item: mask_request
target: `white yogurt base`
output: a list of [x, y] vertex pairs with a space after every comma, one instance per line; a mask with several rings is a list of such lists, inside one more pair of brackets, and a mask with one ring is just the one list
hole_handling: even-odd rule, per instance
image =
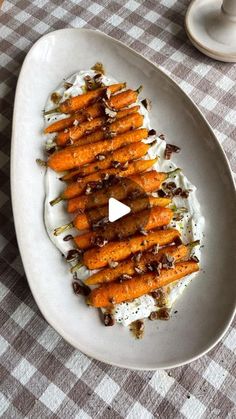
[[[54, 245], [65, 255], [72, 247], [72, 241], [67, 242], [62, 239], [67, 234], [77, 235], [78, 231], [73, 229], [58, 236], [53, 235], [54, 229], [71, 221], [72, 217], [67, 213], [64, 201], [52, 207], [49, 203], [56, 197], [60, 195], [65, 187], [65, 183], [58, 180], [62, 175], [55, 172], [48, 168], [45, 177], [45, 202], [44, 219], [47, 232]], [[188, 211], [180, 222], [172, 222], [171, 225], [181, 231], [181, 237], [184, 243], [188, 243], [197, 240], [202, 241], [204, 226], [204, 218], [201, 213], [201, 208], [196, 196], [196, 187], [190, 183], [181, 170], [173, 180], [178, 187], [192, 190], [187, 199], [176, 197], [173, 198], [173, 203], [178, 207], [185, 207]], [[144, 295], [129, 302], [115, 305], [114, 310], [114, 318], [116, 322], [127, 326], [134, 321], [140, 319], [147, 318], [151, 312], [158, 309], [155, 304], [155, 300], [149, 295]], [[88, 71], [82, 71], [66, 80], [74, 85], [65, 91], [64, 81], [55, 92], [62, 96], [61, 102], [65, 100], [70, 96], [75, 96], [83, 93], [84, 79], [86, 75], [94, 76], [95, 72], [92, 70]], [[168, 172], [174, 170], [177, 166], [170, 160], [165, 160], [164, 157], [166, 142], [155, 136], [157, 143], [149, 149], [147, 158], [154, 158], [159, 155], [158, 162], [151, 168], [159, 171]], [[168, 299], [167, 306], [170, 308], [197, 273], [194, 273], [173, 285], [168, 287]], [[45, 117], [45, 127], [55, 121], [67, 117], [67, 115], [57, 114], [52, 114]], [[77, 272], [79, 278], [83, 280], [96, 271], [89, 271], [86, 267], [81, 267]], [[139, 101], [141, 113], [144, 115], [144, 127], [151, 128], [148, 112]], [[50, 147], [53, 142], [55, 134], [47, 134], [45, 137], [46, 147]], [[105, 85], [109, 85], [117, 82], [113, 77], [102, 76], [102, 80]], [[55, 108], [55, 104], [49, 98], [44, 110], [49, 110]], [[194, 254], [200, 259], [200, 248], [199, 246], [194, 249]], [[155, 137], [150, 137], [144, 142], [152, 142]]]

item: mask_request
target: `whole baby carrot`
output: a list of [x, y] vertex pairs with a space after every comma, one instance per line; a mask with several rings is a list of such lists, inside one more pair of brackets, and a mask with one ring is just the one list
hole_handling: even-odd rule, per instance
[[72, 183], [67, 186], [64, 191], [61, 195], [61, 199], [70, 199], [83, 193], [85, 189], [87, 184], [91, 182], [96, 182], [100, 180], [104, 179], [104, 176], [117, 175], [115, 176], [124, 177], [129, 176], [138, 173], [144, 172], [150, 168], [156, 163], [157, 159], [150, 160], [138, 160], [130, 163], [126, 170], [120, 170], [120, 168], [103, 169], [87, 176], [80, 180]]
[[143, 273], [147, 271], [148, 264], [157, 263], [162, 260], [163, 255], [168, 255], [172, 257], [176, 261], [187, 257], [189, 253], [188, 247], [182, 244], [178, 246], [176, 245], [167, 246], [160, 249], [157, 254], [150, 252], [140, 253], [137, 258], [138, 259], [132, 258], [124, 261], [120, 263], [114, 268], [107, 268], [100, 271], [92, 275], [85, 281], [86, 285], [94, 285], [104, 283], [111, 282], [115, 280], [125, 274], [133, 276], [137, 274], [137, 272]]
[[67, 200], [67, 210], [70, 214], [78, 210], [82, 210], [94, 208], [100, 206], [106, 205], [111, 197], [121, 201], [127, 198], [132, 191], [143, 192], [152, 192], [158, 190], [163, 182], [174, 173], [177, 171], [167, 173], [161, 172], [157, 172], [154, 170], [144, 173], [130, 176], [129, 178], [121, 178], [118, 184], [110, 187], [105, 190], [97, 191], [90, 195], [84, 195]]
[[[79, 110], [83, 109], [87, 107], [96, 101], [104, 95], [104, 94], [108, 88], [112, 95], [113, 94], [125, 88], [126, 87], [126, 83], [116, 83], [118, 84], [113, 84], [105, 87], [99, 88], [77, 96], [68, 99], [63, 102], [64, 103], [59, 104], [58, 108], [54, 110], [54, 112], [69, 113], [75, 112]], [[52, 110], [45, 112], [45, 115], [52, 113]]]
[[147, 236], [139, 235], [129, 238], [129, 239], [111, 242], [100, 248], [93, 248], [86, 251], [83, 256], [83, 262], [88, 269], [99, 269], [107, 265], [112, 261], [119, 261], [128, 258], [131, 254], [136, 253], [141, 251], [145, 251], [151, 248], [155, 245], [163, 246], [171, 243], [178, 239], [179, 239], [180, 235], [179, 231], [175, 229], [168, 229], [164, 230], [160, 230], [148, 233]]
[[143, 157], [147, 152], [150, 147], [150, 144], [146, 144], [142, 142], [137, 142], [118, 149], [113, 152], [105, 154], [101, 156], [101, 160], [96, 160], [98, 161], [83, 166], [78, 169], [69, 172], [59, 179], [66, 181], [77, 180], [78, 178], [82, 178], [91, 174], [99, 170], [103, 170], [111, 167], [113, 163], [121, 164], [130, 161]]
[[[95, 131], [104, 126], [107, 120], [105, 116], [101, 116], [91, 120], [83, 122], [77, 126], [74, 127], [68, 130], [68, 132], [62, 132], [57, 135], [56, 142], [58, 146], [63, 146], [67, 144], [68, 140], [70, 140], [71, 144], [77, 142], [75, 143], [79, 145], [87, 143], [84, 139], [80, 144], [79, 139], [87, 133], [91, 133]], [[110, 132], [117, 134], [125, 132], [129, 130], [141, 127], [143, 123], [143, 116], [136, 112], [130, 114], [130, 112], [119, 111], [116, 118], [114, 122], [111, 123], [106, 126], [106, 134], [103, 130], [103, 137]]]
[[[75, 123], [77, 124], [85, 121], [91, 118], [95, 118], [104, 114], [105, 111], [103, 103], [97, 102], [90, 106], [68, 117], [59, 120], [51, 124], [43, 130], [45, 133], [49, 133], [61, 131], [70, 127]], [[109, 107], [111, 107], [116, 111], [135, 102], [136, 98], [136, 92], [127, 90], [127, 91], [119, 93], [114, 96], [115, 100], [113, 100], [113, 95], [107, 102]], [[132, 108], [127, 108], [133, 110], [130, 113], [139, 111], [139, 106], [135, 106]], [[112, 106], [113, 102], [115, 106]], [[124, 111], [124, 115], [126, 114]]]
[[97, 155], [111, 151], [113, 151], [123, 146], [140, 141], [141, 140], [147, 138], [148, 134], [148, 129], [140, 129], [138, 130], [134, 130], [120, 135], [112, 139], [96, 142], [98, 143], [90, 144], [84, 146], [66, 147], [66, 148], [55, 152], [49, 156], [47, 164], [50, 168], [58, 172], [62, 172], [68, 170], [73, 169], [95, 160]]
[[[75, 218], [73, 222], [73, 226], [79, 230], [83, 230], [90, 229], [93, 224], [107, 217], [108, 217], [108, 205], [90, 210], [82, 214], [78, 214]], [[149, 197], [141, 198], [133, 200], [124, 200], [124, 204], [130, 207], [132, 213], [136, 213], [143, 210], [153, 206], [161, 206], [165, 207], [171, 203], [171, 199], [167, 198], [154, 197], [150, 196]]]
[[114, 304], [118, 304], [125, 301], [128, 301], [141, 296], [161, 287], [165, 286], [178, 280], [190, 274], [199, 270], [199, 266], [197, 262], [191, 260], [184, 262], [179, 262], [171, 269], [162, 269], [159, 275], [155, 272], [147, 273], [143, 275], [137, 275], [128, 280], [121, 282], [112, 282], [108, 284], [105, 284], [91, 291], [86, 302], [93, 307], [110, 307]]
[[165, 226], [169, 224], [172, 218], [174, 213], [170, 208], [160, 207], [154, 207], [149, 210], [144, 210], [135, 214], [131, 214], [112, 223], [107, 224], [104, 228], [99, 228], [95, 231], [90, 231], [84, 234], [74, 237], [74, 241], [77, 247], [81, 249], [87, 249], [94, 246], [95, 241], [99, 238], [99, 241], [110, 241], [114, 239], [118, 236], [125, 238], [137, 233], [141, 230], [144, 225], [145, 233], [152, 229]]

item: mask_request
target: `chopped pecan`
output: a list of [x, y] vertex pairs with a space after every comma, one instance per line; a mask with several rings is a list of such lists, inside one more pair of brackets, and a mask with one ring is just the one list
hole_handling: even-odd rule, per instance
[[121, 165], [121, 163], [117, 161], [112, 161], [111, 163], [111, 167], [116, 168], [120, 167]]
[[147, 98], [146, 98], [141, 101], [141, 102], [144, 107], [149, 111], [151, 110], [152, 106], [151, 100]]
[[196, 255], [192, 255], [194, 256], [191, 256], [191, 260], [195, 262], [199, 263], [199, 260], [197, 256]]
[[61, 95], [56, 92], [55, 92], [51, 94], [51, 101], [56, 104], [58, 104], [62, 97]]
[[96, 156], [96, 160], [101, 161], [105, 160], [106, 156], [105, 158], [105, 155], [99, 154], [97, 155]]
[[148, 132], [148, 136], [152, 136], [156, 135], [156, 130], [152, 129], [151, 128]]
[[104, 313], [104, 325], [107, 326], [113, 326], [115, 322], [113, 316], [109, 313]]
[[180, 147], [179, 147], [175, 145], [170, 144], [166, 144], [166, 146], [164, 154], [164, 158], [168, 160], [170, 159], [173, 152], [178, 153], [180, 151]]
[[111, 139], [113, 138], [118, 134], [114, 131], [106, 131], [104, 135], [105, 140], [106, 139]]
[[129, 163], [128, 161], [126, 162], [120, 166], [120, 169], [123, 171], [127, 170]]
[[117, 114], [117, 113], [116, 111], [109, 109], [111, 108], [105, 107], [105, 114], [110, 118], [115, 118]]
[[158, 254], [159, 250], [159, 246], [160, 245], [156, 244], [152, 247], [151, 252], [151, 253], [155, 255]]
[[142, 252], [140, 251], [136, 253], [132, 256], [132, 260], [136, 262], [139, 262], [142, 256]]
[[91, 69], [98, 73], [103, 74], [105, 74], [105, 69], [102, 63], [101, 62], [97, 62], [96, 64], [95, 62], [95, 65], [91, 67]]
[[141, 228], [140, 228], [138, 232], [143, 235], [146, 236], [148, 235], [147, 229], [146, 231], [143, 227]]
[[133, 277], [127, 274], [123, 274], [121, 275], [117, 278], [117, 281], [121, 283], [132, 278]]
[[161, 257], [160, 262], [162, 263], [162, 267], [167, 269], [172, 268], [173, 268], [174, 264], [174, 258], [170, 255], [166, 253], [166, 254], [161, 255]]
[[98, 228], [102, 227], [109, 222], [109, 221], [108, 217], [103, 217], [103, 218], [99, 220], [95, 223], [92, 226], [93, 230]]
[[162, 269], [162, 264], [160, 262], [156, 261], [152, 261], [146, 264], [146, 266], [147, 270], [153, 272], [157, 273], [158, 277], [160, 275], [161, 267]]
[[93, 244], [96, 246], [101, 247], [105, 246], [108, 242], [108, 240], [101, 236], [95, 236], [97, 237], [93, 238], [92, 243]]
[[118, 262], [116, 261], [112, 261], [112, 260], [108, 262], [108, 266], [111, 268], [116, 268], [118, 266]]
[[139, 268], [141, 267], [135, 266], [134, 269], [137, 274], [142, 274], [144, 272], [143, 269]]
[[66, 235], [63, 239], [65, 241], [69, 241], [73, 239], [73, 236], [69, 234], [70, 235]]
[[72, 249], [68, 251], [66, 259], [68, 261], [72, 261], [76, 259], [78, 259], [79, 255], [80, 257], [80, 252], [76, 249]]
[[64, 87], [66, 90], [73, 86], [73, 84], [69, 82], [65, 82], [64, 85]]
[[162, 189], [161, 189], [157, 191], [158, 196], [162, 198], [167, 196], [166, 192]]
[[87, 296], [89, 295], [91, 291], [89, 287], [79, 283], [76, 279], [75, 281], [72, 282], [72, 286], [75, 294], [78, 295], [82, 295]]

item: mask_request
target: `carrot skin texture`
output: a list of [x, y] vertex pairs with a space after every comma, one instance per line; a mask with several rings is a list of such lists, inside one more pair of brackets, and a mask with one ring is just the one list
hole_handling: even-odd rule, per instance
[[[83, 122], [89, 118], [95, 118], [104, 114], [104, 106], [99, 102], [97, 102], [85, 109], [70, 116], [71, 117], [64, 118], [60, 120], [53, 123], [44, 129], [44, 132], [47, 133], [58, 132], [70, 127], [73, 126], [74, 121], [77, 121], [79, 123]], [[135, 102], [137, 98], [136, 92], [131, 90], [126, 90], [125, 92], [117, 93], [114, 97], [114, 101], [112, 96], [107, 102], [109, 106], [113, 107], [116, 111]], [[140, 107], [138, 105], [123, 111], [123, 115], [127, 115], [127, 111], [130, 113], [138, 111]]]
[[176, 263], [175, 267], [171, 269], [162, 269], [159, 276], [155, 272], [151, 272], [143, 275], [134, 276], [133, 278], [123, 282], [122, 283], [114, 282], [102, 285], [96, 289], [92, 290], [87, 300], [87, 303], [94, 307], [108, 307], [112, 306], [111, 302], [114, 301], [115, 305], [125, 301], [128, 301], [141, 296], [161, 287], [165, 286], [178, 280], [190, 274], [199, 270], [199, 266], [197, 262], [189, 260], [189, 261]]
[[98, 181], [103, 179], [104, 175], [108, 174], [109, 175], [116, 175], [121, 177], [125, 177], [137, 173], [144, 172], [150, 168], [156, 163], [157, 159], [151, 160], [142, 160], [131, 162], [126, 170], [122, 171], [118, 168], [117, 169], [113, 168], [112, 169], [102, 170], [83, 178], [83, 180], [74, 182], [67, 186], [62, 195], [63, 199], [70, 199], [80, 195], [85, 191], [86, 185], [90, 182]]
[[109, 89], [112, 94], [113, 94], [126, 87], [126, 83], [118, 83], [112, 85], [96, 89], [97, 90], [90, 91], [84, 94], [70, 98], [65, 101], [59, 105], [59, 108], [60, 112], [65, 113], [69, 113], [78, 111], [87, 107], [91, 104], [93, 103], [101, 97], [105, 93], [106, 89], [110, 88]]
[[112, 161], [117, 161], [120, 163], [126, 163], [127, 161], [131, 161], [143, 157], [147, 152], [150, 146], [147, 144], [140, 142], [134, 143], [118, 149], [113, 152], [114, 153], [109, 153], [105, 155], [105, 159], [101, 161], [97, 161], [81, 167], [82, 168], [71, 171], [62, 177], [61, 180], [68, 181], [76, 179], [77, 176], [82, 178], [95, 172], [98, 170], [103, 170], [111, 167]]
[[[67, 142], [69, 142], [68, 146], [73, 145], [82, 145], [100, 141], [104, 139], [104, 131], [101, 129], [97, 129], [97, 130], [89, 134], [87, 134], [73, 141], [70, 137], [70, 132], [59, 132], [58, 135], [56, 139], [57, 144], [61, 147], [67, 146]], [[118, 112], [117, 111], [116, 119], [118, 120], [127, 116], [134, 113], [137, 113], [139, 109], [139, 106], [133, 106], [135, 107], [125, 109]]]
[[148, 137], [148, 129], [139, 129], [118, 136], [112, 139], [108, 140], [100, 141], [93, 144], [89, 144], [85, 146], [69, 147], [55, 152], [49, 156], [47, 164], [53, 170], [57, 172], [61, 172], [72, 169], [76, 168], [85, 164], [90, 163], [96, 159], [96, 155], [106, 152], [112, 151], [117, 149], [123, 146], [128, 144], [137, 142]]
[[[72, 142], [72, 145], [82, 145], [89, 144], [100, 141], [104, 139], [104, 132], [102, 128], [95, 131], [90, 134], [85, 135], [75, 140], [70, 139], [70, 142]], [[135, 107], [125, 109], [118, 112], [117, 111], [116, 120], [119, 120], [130, 115], [138, 112], [139, 108], [139, 106], [133, 106]], [[124, 127], [120, 126], [116, 133], [116, 135], [127, 131], [129, 126], [130, 125], [128, 125]]]
[[146, 236], [140, 235], [130, 238], [126, 240], [111, 242], [101, 248], [96, 248], [90, 249], [85, 252], [83, 256], [83, 261], [85, 266], [89, 269], [99, 269], [103, 267], [107, 266], [110, 261], [119, 261], [128, 258], [132, 254], [141, 251], [145, 251], [157, 244], [163, 246], [169, 244], [173, 242], [180, 237], [179, 231], [175, 229], [169, 229], [165, 230], [161, 230], [150, 233]]
[[[93, 132], [105, 125], [106, 121], [106, 116], [102, 116], [91, 120], [83, 122], [79, 125], [68, 130], [68, 132], [62, 132], [57, 135], [56, 142], [58, 146], [65, 146], [68, 140], [72, 140], [72, 143], [76, 142], [79, 145], [85, 144], [85, 141], [79, 142], [80, 138], [88, 132]], [[117, 113], [116, 120], [107, 126], [107, 132], [123, 133], [131, 129], [138, 128], [142, 126], [143, 122], [143, 116], [136, 112], [130, 114], [128, 110], [125, 116], [123, 110]], [[104, 136], [104, 131], [102, 131], [102, 132]]]
[[121, 92], [114, 95], [107, 101], [110, 107], [111, 106], [114, 110], [118, 110], [126, 106], [128, 106], [132, 104], [137, 101], [138, 96], [138, 92], [130, 89]]
[[173, 211], [169, 208], [155, 207], [150, 210], [145, 210], [138, 213], [129, 215], [108, 225], [103, 228], [105, 229], [99, 229], [95, 232], [90, 231], [90, 232], [74, 237], [74, 241], [78, 248], [82, 249], [86, 249], [93, 246], [93, 241], [96, 237], [100, 237], [110, 241], [116, 238], [119, 233], [123, 238], [128, 237], [138, 232], [142, 225], [143, 220], [147, 219], [147, 222], [145, 226], [145, 230], [148, 231], [154, 228], [162, 227], [169, 224], [173, 216]]
[[189, 252], [187, 246], [183, 245], [175, 246], [177, 245], [172, 245], [160, 249], [157, 255], [153, 254], [149, 252], [142, 254], [141, 258], [139, 262], [129, 259], [122, 262], [115, 268], [107, 268], [100, 271], [90, 276], [85, 282], [88, 285], [94, 285], [111, 282], [115, 280], [123, 274], [136, 275], [135, 268], [139, 268], [141, 271], [145, 272], [146, 264], [155, 261], [159, 262], [163, 254], [167, 254], [173, 257], [175, 261], [177, 261], [186, 257], [187, 257]]
[[[105, 217], [108, 217], [108, 206], [105, 206], [97, 208], [91, 210], [86, 213], [82, 214], [78, 214], [75, 218], [73, 222], [74, 226], [79, 230], [83, 230], [90, 229], [92, 223], [95, 223]], [[150, 203], [151, 206], [161, 206], [165, 207], [171, 203], [171, 199], [167, 198], [158, 198], [150, 196], [148, 200], [146, 198], [142, 198], [134, 200], [125, 200], [124, 203], [130, 207], [132, 212], [135, 213], [147, 209]]]
[[[105, 205], [106, 205], [108, 201], [111, 196], [118, 200], [124, 200], [133, 190], [139, 186], [146, 192], [151, 192], [158, 189], [163, 181], [167, 178], [167, 174], [165, 173], [153, 171], [150, 171], [143, 174], [132, 175], [128, 178], [123, 178], [122, 185], [117, 185], [113, 187], [105, 189], [107, 191], [99, 191], [92, 194], [90, 198], [86, 195], [82, 195], [79, 197], [72, 198], [67, 201], [67, 210], [70, 214], [78, 210], [83, 210]], [[130, 182], [131, 179], [134, 182]]]

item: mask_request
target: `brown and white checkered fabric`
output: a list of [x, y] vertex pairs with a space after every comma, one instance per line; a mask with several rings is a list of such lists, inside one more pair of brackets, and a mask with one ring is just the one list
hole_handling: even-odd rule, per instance
[[236, 392], [235, 367], [236, 329], [234, 323], [222, 341], [205, 356], [187, 366], [168, 371], [146, 372], [133, 372], [112, 367], [90, 359], [66, 343], [43, 319], [33, 299], [26, 281], [17, 246], [12, 217], [9, 184], [9, 165], [12, 111], [16, 82], [23, 59], [31, 46], [41, 35], [56, 29], [67, 27], [97, 28], [130, 46], [160, 66], [175, 79], [199, 106], [212, 126], [229, 159], [232, 168], [236, 172], [236, 149], [235, 66], [214, 61], [201, 54], [189, 43], [184, 30], [184, 18], [189, 1], [185, 0], [115, 0], [67, 0], [62, 2], [58, 0], [3, 0], [1, 10], [0, 25], [0, 91], [1, 101], [0, 124], [1, 129], [0, 152], [0, 309], [1, 335], [0, 339], [1, 377], [0, 416], [7, 418], [78, 418], [82, 419], [97, 418], [185, 418], [189, 419], [212, 418], [236, 418], [235, 402]]

